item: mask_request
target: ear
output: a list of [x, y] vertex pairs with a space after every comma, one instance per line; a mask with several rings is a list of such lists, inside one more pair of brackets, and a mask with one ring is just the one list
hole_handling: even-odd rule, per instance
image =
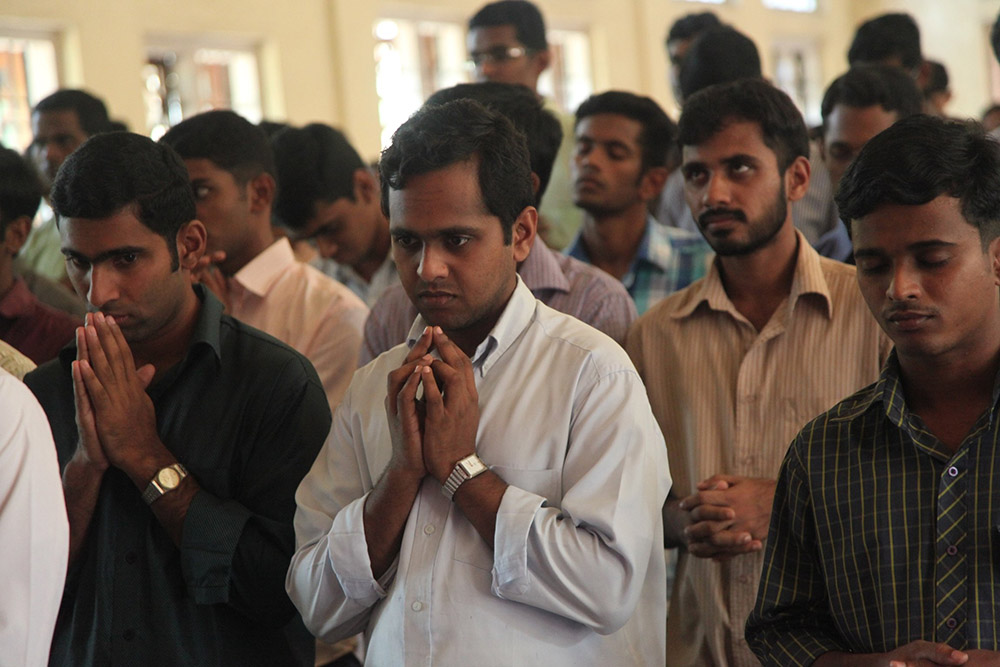
[[796, 201], [802, 198], [807, 192], [811, 173], [811, 166], [809, 161], [806, 157], [798, 156], [784, 173], [786, 194], [789, 201]]
[[207, 230], [202, 222], [196, 219], [183, 225], [177, 232], [176, 243], [178, 258], [180, 267], [189, 271], [194, 269], [205, 252], [207, 239]]
[[262, 172], [248, 182], [248, 196], [250, 197], [251, 211], [257, 213], [269, 211], [274, 201], [276, 190], [276, 183], [274, 177], [265, 172]]
[[379, 200], [379, 189], [374, 177], [367, 168], [362, 167], [357, 169], [353, 173], [353, 188], [355, 200], [367, 205]]
[[533, 56], [536, 67], [536, 70], [539, 75], [546, 70], [550, 66], [552, 57], [551, 50], [548, 48], [540, 51]]
[[1000, 286], [1000, 235], [990, 241], [987, 249], [995, 284], [996, 285]]
[[20, 216], [7, 223], [3, 235], [2, 243], [4, 251], [12, 257], [16, 256], [25, 243], [31, 228], [31, 219], [27, 216]]
[[666, 167], [650, 167], [641, 177], [639, 187], [641, 197], [643, 201], [647, 202], [659, 197], [665, 183], [669, 175], [669, 172]]
[[512, 229], [512, 237], [513, 255], [516, 263], [519, 264], [527, 258], [530, 252], [537, 233], [538, 213], [534, 207], [530, 206], [524, 208], [515, 220]]

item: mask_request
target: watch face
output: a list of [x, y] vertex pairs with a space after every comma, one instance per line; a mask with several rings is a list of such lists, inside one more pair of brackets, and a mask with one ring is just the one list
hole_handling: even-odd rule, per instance
[[474, 455], [462, 460], [460, 464], [463, 470], [470, 476], [475, 475], [486, 469], [485, 464], [476, 456]]
[[157, 476], [157, 479], [160, 485], [165, 489], [171, 489], [176, 487], [180, 481], [180, 476], [176, 470], [168, 467], [160, 471]]

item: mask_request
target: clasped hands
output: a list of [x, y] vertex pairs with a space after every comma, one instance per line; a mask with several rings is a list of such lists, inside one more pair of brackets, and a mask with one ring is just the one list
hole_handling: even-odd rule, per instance
[[145, 390], [153, 379], [155, 369], [149, 363], [137, 369], [129, 346], [120, 328], [112, 317], [99, 313], [88, 313], [85, 325], [76, 330], [77, 360], [72, 363], [72, 371], [76, 418], [79, 438], [75, 458], [102, 472], [110, 465], [126, 469], [130, 461], [143, 454], [142, 445], [158, 439], [154, 405]]
[[677, 507], [688, 514], [690, 523], [683, 529], [688, 552], [697, 557], [710, 558], [720, 561], [736, 556], [761, 550], [768, 531], [775, 484], [775, 480], [729, 475], [714, 475], [698, 484], [696, 493], [682, 499]]
[[[392, 439], [392, 456], [390, 466], [421, 479], [428, 474], [444, 484], [457, 461], [475, 452], [479, 418], [478, 399], [472, 363], [462, 350], [445, 335], [440, 327], [426, 327], [400, 367], [389, 374], [387, 382], [386, 410]], [[429, 353], [436, 349], [441, 358], [437, 360]], [[418, 398], [418, 388], [423, 390], [423, 398]]]

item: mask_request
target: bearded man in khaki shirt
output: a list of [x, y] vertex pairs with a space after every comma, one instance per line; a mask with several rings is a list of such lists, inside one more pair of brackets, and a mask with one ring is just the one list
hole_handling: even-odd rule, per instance
[[761, 80], [744, 80], [704, 90], [687, 100], [679, 123], [686, 197], [701, 231], [718, 256], [706, 277], [661, 301], [638, 320], [628, 334], [626, 346], [644, 380], [653, 409], [666, 440], [674, 487], [664, 507], [665, 546], [681, 548], [667, 624], [667, 663], [679, 665], [758, 665], [743, 639], [743, 625], [754, 604], [777, 472], [789, 442], [809, 419], [876, 378], [890, 346], [860, 297], [853, 267], [820, 257], [794, 227], [789, 205], [807, 191], [810, 173], [806, 127], [800, 114], [788, 96]]

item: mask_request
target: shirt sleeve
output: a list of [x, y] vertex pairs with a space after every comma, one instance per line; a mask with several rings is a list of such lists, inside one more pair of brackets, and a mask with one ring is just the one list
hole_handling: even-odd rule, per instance
[[296, 492], [295, 532], [297, 549], [292, 559], [285, 583], [288, 594], [301, 614], [307, 628], [320, 639], [331, 643], [358, 633], [365, 628], [372, 608], [383, 598], [395, 574], [395, 563], [378, 582], [373, 576], [364, 533], [364, 504], [373, 485], [362, 443], [352, 435], [352, 395], [350, 391], [337, 411], [328, 438], [315, 462]]
[[62, 594], [68, 556], [68, 526], [54, 444], [45, 414], [29, 391], [9, 374], [0, 369], [0, 546], [0, 638], [0, 655], [5, 663], [21, 665], [38, 665], [47, 663], [50, 644]]
[[350, 384], [353, 373], [358, 364], [358, 358], [362, 343], [364, 326], [368, 315], [368, 308], [359, 300], [345, 303], [345, 298], [330, 307], [308, 345], [306, 355], [314, 366], [326, 392], [330, 410], [335, 410]]
[[[644, 586], [666, 588], [663, 562], [661, 509], [671, 483], [663, 438], [652, 415], [643, 386], [634, 370], [610, 372], [582, 390], [575, 402], [567, 452], [562, 471], [562, 498], [558, 507], [519, 486], [515, 471], [498, 471], [509, 485], [501, 502], [496, 523], [492, 590], [496, 596], [543, 609], [590, 627], [600, 634], [609, 634], [621, 628], [633, 614]], [[647, 580], [647, 570], [657, 557], [656, 569]]]
[[846, 650], [836, 636], [834, 621], [828, 610], [828, 597], [819, 559], [816, 553], [815, 529], [812, 522], [813, 510], [807, 474], [800, 458], [804, 435], [800, 435], [789, 449], [780, 471], [773, 502], [773, 508], [756, 604], [746, 623], [746, 638], [751, 649], [764, 665], [779, 667], [794, 665], [809, 666], [824, 652]]
[[181, 566], [189, 593], [198, 604], [227, 603], [246, 615], [271, 627], [281, 627], [294, 615], [294, 609], [284, 590], [283, 581], [294, 546], [293, 518], [295, 489], [317, 455], [330, 424], [330, 414], [325, 395], [314, 372], [297, 355], [284, 364], [268, 391], [257, 391], [257, 401], [240, 408], [251, 412], [260, 409], [252, 440], [242, 444], [243, 458], [225, 472], [236, 477], [232, 498], [221, 498], [202, 488], [193, 499], [184, 522], [181, 549]]

